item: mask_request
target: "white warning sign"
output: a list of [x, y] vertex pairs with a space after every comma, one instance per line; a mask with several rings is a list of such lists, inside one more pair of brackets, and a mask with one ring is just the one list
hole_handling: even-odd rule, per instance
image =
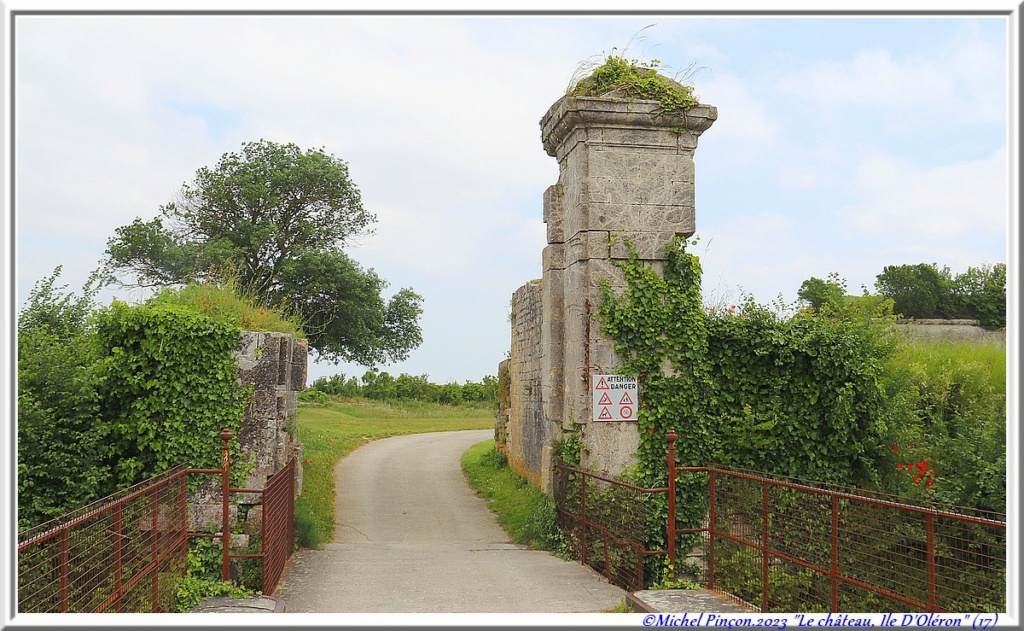
[[593, 395], [593, 420], [606, 422], [617, 421], [636, 421], [639, 401], [638, 390], [638, 383], [636, 378], [619, 375], [593, 375], [592, 391]]

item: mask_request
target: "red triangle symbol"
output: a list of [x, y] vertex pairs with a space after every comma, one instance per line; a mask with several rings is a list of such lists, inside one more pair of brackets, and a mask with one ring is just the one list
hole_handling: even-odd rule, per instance
[[628, 391], [623, 393], [623, 395], [619, 403], [621, 405], [631, 405], [634, 403], [629, 395]]
[[602, 410], [598, 418], [602, 420], [612, 419], [613, 418], [607, 407], [602, 407]]
[[606, 405], [611, 405], [612, 401], [609, 396], [607, 392], [602, 394], [598, 404], [603, 406]]
[[602, 377], [599, 381], [597, 385], [596, 384], [595, 389], [600, 390], [606, 390], [610, 389], [605, 379]]

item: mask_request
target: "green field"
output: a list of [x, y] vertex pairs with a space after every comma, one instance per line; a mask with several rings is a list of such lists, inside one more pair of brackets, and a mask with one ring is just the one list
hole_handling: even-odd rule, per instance
[[334, 468], [340, 459], [364, 443], [392, 436], [430, 432], [494, 428], [496, 412], [490, 408], [457, 407], [415, 402], [391, 404], [357, 400], [353, 401], [338, 401], [318, 405], [300, 404], [298, 412], [298, 437], [304, 448], [303, 492], [296, 502], [296, 540], [301, 547], [315, 548], [332, 539], [334, 530]]

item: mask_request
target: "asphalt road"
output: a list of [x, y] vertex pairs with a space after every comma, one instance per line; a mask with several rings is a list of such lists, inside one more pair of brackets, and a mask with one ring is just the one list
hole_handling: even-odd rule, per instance
[[295, 553], [274, 596], [285, 600], [286, 613], [457, 613], [528, 613], [599, 612], [620, 605], [626, 592], [607, 583], [604, 578], [586, 566], [512, 544], [483, 500], [470, 489], [460, 469], [460, 455], [469, 447], [493, 436], [491, 429], [401, 436], [368, 443], [342, 460], [336, 468], [336, 539], [322, 550], [303, 550]]

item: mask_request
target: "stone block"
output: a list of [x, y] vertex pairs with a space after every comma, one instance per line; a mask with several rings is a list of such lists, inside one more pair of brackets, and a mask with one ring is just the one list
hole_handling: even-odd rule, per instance
[[589, 422], [584, 433], [583, 445], [585, 449], [583, 463], [584, 467], [600, 471], [612, 476], [618, 476], [627, 468], [635, 464], [635, 454], [639, 445], [639, 436], [636, 423], [618, 422]]
[[616, 239], [612, 245], [610, 255], [612, 259], [624, 260], [630, 258], [626, 243], [626, 239], [630, 240], [634, 249], [641, 260], [665, 260], [665, 248], [678, 233], [672, 232], [635, 232], [622, 235], [624, 239]]
[[560, 243], [564, 242], [564, 210], [562, 201], [564, 193], [561, 184], [556, 184], [548, 188], [544, 194], [543, 205], [544, 209], [543, 216], [547, 231], [547, 243]]
[[291, 389], [295, 391], [300, 391], [306, 389], [307, 375], [308, 353], [308, 341], [305, 339], [298, 339], [293, 341], [292, 354], [292, 366]]
[[667, 129], [659, 128], [601, 127], [590, 133], [591, 143], [614, 147], [630, 148], [634, 153], [655, 151], [659, 150], [674, 153], [678, 145], [677, 134]]
[[561, 271], [564, 267], [564, 244], [560, 243], [550, 244], [543, 249], [542, 254], [542, 268], [546, 275], [552, 271]]
[[628, 201], [620, 201], [612, 203], [591, 202], [588, 215], [590, 222], [590, 231], [602, 231], [613, 234], [620, 232], [630, 232], [639, 231], [643, 226], [640, 212], [642, 207]]

